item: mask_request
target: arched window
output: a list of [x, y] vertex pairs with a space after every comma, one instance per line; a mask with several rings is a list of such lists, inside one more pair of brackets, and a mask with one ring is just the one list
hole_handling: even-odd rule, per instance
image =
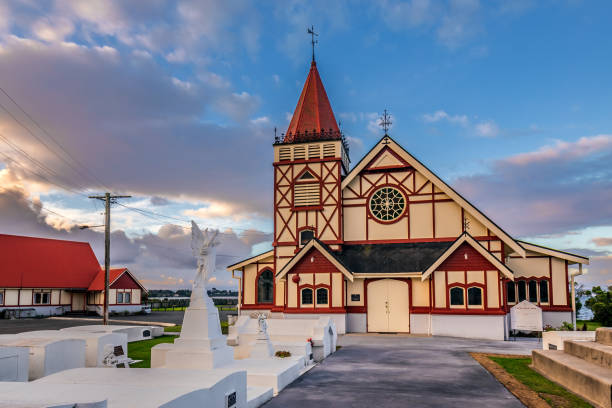
[[258, 291], [257, 296], [257, 303], [273, 303], [273, 274], [271, 270], [264, 270], [258, 277], [257, 287]]
[[536, 303], [538, 302], [538, 293], [537, 295], [538, 290], [538, 286], [537, 281], [533, 280], [532, 280], [528, 282], [529, 296], [529, 302]]
[[316, 290], [316, 295], [317, 305], [327, 305], [328, 303], [328, 290], [325, 288], [320, 288]]
[[471, 287], [469, 288], [468, 289], [468, 305], [471, 306], [482, 306], [482, 289], [478, 287]]
[[312, 305], [313, 303], [313, 290], [309, 288], [306, 288], [301, 290], [301, 304], [304, 305]]
[[510, 303], [516, 303], [516, 290], [515, 283], [511, 281], [508, 281], [506, 285], [507, 287], [507, 302]]
[[458, 287], [454, 287], [450, 289], [450, 303], [453, 307], [454, 306], [464, 305], [464, 292], [462, 288]]
[[300, 231], [300, 245], [304, 245], [308, 243], [309, 241], [315, 237], [314, 230], [307, 229]]
[[540, 289], [540, 302], [543, 303], [549, 303], [548, 284], [549, 283], [545, 280], [541, 280], [539, 283]]
[[526, 300], [526, 285], [525, 281], [518, 281], [517, 283], [518, 301], [520, 302], [524, 300]]

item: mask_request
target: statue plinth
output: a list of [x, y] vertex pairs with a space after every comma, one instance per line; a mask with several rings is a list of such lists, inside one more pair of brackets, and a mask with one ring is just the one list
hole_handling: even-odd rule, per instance
[[[214, 248], [217, 244], [215, 240], [217, 233], [209, 234], [208, 230], [204, 236], [195, 223], [192, 223], [192, 248], [198, 260], [198, 268], [189, 306], [185, 311], [181, 333], [172, 345], [167, 344], [159, 348], [160, 361], [165, 361], [164, 366], [170, 368], [188, 368], [211, 369], [231, 363], [233, 359], [233, 350], [226, 344], [226, 340], [221, 331], [218, 310], [207, 293], [205, 286], [207, 275], [214, 270], [215, 262], [215, 255]], [[161, 353], [165, 354], [165, 359], [161, 359]], [[156, 350], [154, 346], [152, 353]]]

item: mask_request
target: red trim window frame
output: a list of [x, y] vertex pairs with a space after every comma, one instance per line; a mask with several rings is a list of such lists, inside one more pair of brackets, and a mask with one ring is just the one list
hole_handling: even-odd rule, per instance
[[[478, 282], [470, 282], [465, 284], [457, 282], [452, 282], [454, 283], [447, 284], [447, 308], [451, 309], [476, 310], [484, 310], [487, 299], [486, 296], [486, 285]], [[469, 305], [468, 293], [470, 288], [477, 288], [481, 290], [481, 305]], [[450, 291], [454, 288], [458, 288], [457, 287], [463, 290], [463, 305], [451, 305], [451, 298]]]
[[317, 228], [313, 226], [302, 226], [304, 227], [299, 227], [296, 232], [297, 232], [297, 237], [298, 245], [300, 248], [307, 244], [301, 244], [301, 233], [305, 230], [309, 230], [313, 232], [313, 238], [317, 238]]
[[[269, 267], [265, 267], [258, 271], [255, 280], [255, 305], [275, 305], [275, 299], [274, 292], [275, 288], [274, 271]], [[265, 271], [269, 271], [272, 275], [272, 300], [269, 302], [259, 302], [259, 286], [258, 282], [260, 277]]]
[[[515, 290], [515, 301], [513, 302], [507, 301], [507, 304], [512, 306], [520, 303], [518, 297], [518, 282], [524, 282], [525, 286], [525, 290], [526, 300], [537, 305], [547, 307], [552, 305], [551, 277], [537, 277], [531, 276], [533, 277], [521, 277], [515, 278], [514, 282], [510, 281], [507, 282], [514, 284]], [[529, 299], [529, 281], [536, 281], [537, 298], [537, 302], [531, 302]], [[547, 286], [548, 302], [541, 302], [541, 285], [542, 280], [546, 282]], [[507, 291], [507, 285], [504, 289]]]
[[[386, 225], [395, 223], [399, 221], [403, 218], [407, 216], [407, 211], [409, 206], [408, 199], [408, 194], [399, 184], [387, 183], [385, 184], [379, 185], [374, 188], [367, 197], [366, 202], [367, 212], [368, 218], [373, 220], [381, 224], [386, 224]], [[375, 216], [372, 212], [370, 203], [373, 196], [379, 191], [384, 188], [393, 188], [399, 191], [404, 199], [404, 207], [401, 212], [399, 216], [392, 220], [386, 221], [382, 220]]]
[[[332, 296], [331, 285], [325, 284], [315, 284], [317, 285], [309, 284], [305, 284], [301, 285], [298, 285], [299, 303], [299, 307], [305, 309], [310, 309], [315, 310], [322, 309], [329, 309], [332, 302]], [[317, 304], [317, 290], [322, 288], [326, 289], [328, 294], [327, 298], [328, 302], [327, 304]], [[303, 289], [311, 289], [313, 293], [312, 295], [313, 304], [302, 304], [302, 293]]]
[[[133, 289], [116, 289], [116, 295], [115, 304], [118, 305], [128, 305], [132, 304], [133, 295], [132, 290]], [[130, 298], [129, 302], [125, 302], [125, 296], [124, 294], [122, 298], [122, 302], [118, 302], [119, 297], [119, 293], [129, 293], [130, 297]]]
[[[33, 290], [32, 293], [32, 305], [41, 305], [43, 306], [52, 304], [52, 291], [49, 289], [39, 289], [37, 290]], [[41, 295], [41, 300], [40, 304], [35, 302], [36, 297], [36, 293]], [[48, 294], [48, 299], [50, 300], [46, 303], [43, 303], [42, 301], [44, 297], [43, 294]]]

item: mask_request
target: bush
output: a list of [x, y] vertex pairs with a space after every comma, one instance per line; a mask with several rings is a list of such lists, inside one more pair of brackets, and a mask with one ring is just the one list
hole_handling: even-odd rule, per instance
[[288, 351], [277, 351], [275, 354], [276, 357], [285, 358], [292, 356], [290, 355], [292, 354]]
[[599, 286], [595, 286], [591, 290], [586, 292], [588, 298], [584, 304], [589, 308], [590, 308], [594, 315], [593, 320], [601, 323], [603, 326], [608, 327], [612, 326], [612, 286], [610, 286], [606, 289], [604, 289]]
[[565, 321], [561, 324], [563, 325], [557, 330], [564, 331], [573, 331], [574, 327], [572, 323], [566, 322]]

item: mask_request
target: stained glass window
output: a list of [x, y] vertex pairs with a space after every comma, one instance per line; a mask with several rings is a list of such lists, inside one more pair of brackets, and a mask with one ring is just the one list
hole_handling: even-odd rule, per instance
[[313, 304], [313, 290], [307, 288], [302, 290], [301, 294], [302, 302], [300, 302], [304, 305], [309, 305]]
[[257, 298], [258, 303], [272, 303], [273, 299], [273, 273], [269, 270], [264, 270], [259, 276], [257, 284], [258, 288], [257, 294], [258, 300]]
[[325, 306], [328, 302], [328, 290], [324, 288], [320, 288], [316, 290], [317, 300], [317, 304], [325, 304]]
[[454, 287], [450, 289], [450, 304], [453, 305], [464, 305], [464, 293], [462, 288], [456, 287]]
[[507, 282], [507, 302], [510, 303], [516, 303], [516, 292], [515, 283], [511, 281]]
[[529, 291], [529, 302], [536, 303], [538, 302], [538, 298], [537, 291], [538, 293], [537, 283], [535, 280], [531, 280], [528, 285]]
[[373, 215], [378, 219], [382, 221], [392, 221], [398, 218], [404, 211], [406, 204], [404, 196], [398, 189], [391, 187], [383, 187], [376, 191], [372, 196], [370, 200], [370, 209]]
[[548, 303], [549, 301], [548, 288], [548, 282], [545, 280], [543, 280], [539, 282], [540, 286], [540, 302], [543, 303]]
[[482, 289], [478, 287], [470, 287], [468, 290], [468, 305], [475, 306], [481, 306], [482, 304]]

